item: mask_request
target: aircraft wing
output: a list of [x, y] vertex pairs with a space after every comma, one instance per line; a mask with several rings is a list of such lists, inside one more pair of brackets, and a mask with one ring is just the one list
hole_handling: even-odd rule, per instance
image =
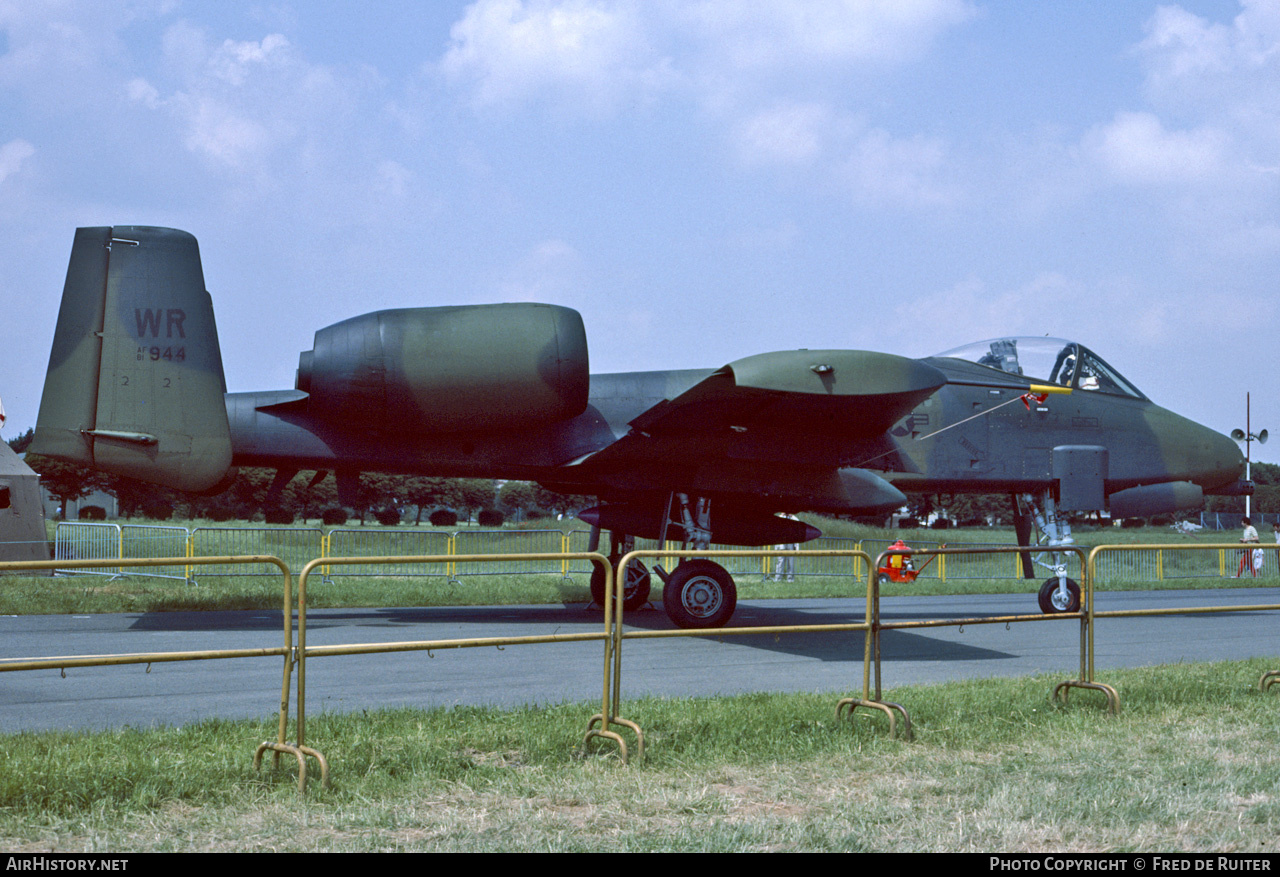
[[810, 509], [850, 510], [894, 507], [906, 500], [899, 491], [876, 475], [855, 465], [876, 456], [878, 468], [889, 468], [884, 457], [897, 457], [895, 443], [886, 431], [947, 382], [941, 371], [917, 360], [882, 353], [842, 350], [800, 350], [762, 354], [729, 363], [676, 397], [658, 403], [630, 421], [627, 435], [577, 464], [595, 480], [621, 491], [653, 491], [656, 485], [670, 485], [670, 489], [742, 496], [745, 501], [764, 500], [771, 505]]

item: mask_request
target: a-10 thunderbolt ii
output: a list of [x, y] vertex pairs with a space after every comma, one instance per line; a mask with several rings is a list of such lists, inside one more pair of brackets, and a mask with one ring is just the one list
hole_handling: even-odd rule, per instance
[[[581, 316], [568, 308], [529, 303], [385, 310], [345, 320], [316, 332], [312, 350], [301, 353], [295, 389], [227, 394], [211, 302], [193, 235], [173, 229], [117, 225], [76, 231], [33, 447], [39, 453], [187, 491], [215, 491], [240, 465], [276, 468], [278, 488], [300, 470], [335, 471], [341, 496], [350, 498], [360, 471], [531, 480], [557, 491], [597, 496], [600, 505], [583, 513], [597, 544], [601, 528], [611, 531], [614, 556], [634, 537], [661, 538], [693, 546], [802, 544], [821, 535], [816, 528], [778, 513], [883, 514], [907, 504], [907, 494], [1004, 493], [1019, 504], [1019, 543], [1029, 546], [1034, 518], [1053, 573], [1040, 591], [1043, 611], [1074, 611], [1080, 593], [1052, 550], [1072, 541], [1063, 513], [1109, 509], [1113, 516], [1150, 515], [1201, 506], [1204, 494], [1245, 492], [1239, 447], [1228, 438], [1157, 406], [1111, 366], [1080, 344], [1047, 338], [1000, 338], [922, 359], [859, 350], [791, 350], [753, 355], [714, 369], [591, 375]], [[736, 607], [736, 586], [724, 567], [702, 557], [662, 570], [664, 607], [675, 624], [695, 629], [724, 625]], [[629, 606], [648, 600], [649, 572], [638, 568], [625, 585]]]

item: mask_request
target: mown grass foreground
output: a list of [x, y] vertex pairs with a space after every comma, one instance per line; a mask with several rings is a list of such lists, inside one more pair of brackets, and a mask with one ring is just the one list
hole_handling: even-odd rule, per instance
[[1280, 663], [1275, 659], [1107, 672], [1103, 680], [1120, 689], [1125, 709], [1110, 717], [1088, 693], [1075, 693], [1066, 707], [1048, 700], [1055, 679], [987, 680], [887, 692], [911, 710], [916, 741], [889, 740], [881, 718], [834, 719], [835, 694], [759, 695], [701, 700], [647, 699], [627, 702], [622, 712], [647, 730], [648, 760], [624, 767], [607, 747], [582, 752], [579, 743], [592, 707], [579, 705], [507, 711], [470, 708], [309, 717], [308, 741], [326, 753], [333, 767], [333, 787], [298, 798], [294, 766], [255, 773], [250, 762], [257, 742], [274, 736], [274, 722], [209, 722], [177, 730], [10, 735], [0, 741], [0, 847], [13, 851], [431, 851], [1276, 851], [1280, 843], [1280, 687], [1258, 692], [1260, 673]]

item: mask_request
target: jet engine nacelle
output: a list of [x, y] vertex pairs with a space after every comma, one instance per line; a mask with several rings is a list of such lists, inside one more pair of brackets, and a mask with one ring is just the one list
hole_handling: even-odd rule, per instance
[[1204, 493], [1199, 485], [1189, 482], [1171, 482], [1136, 487], [1116, 492], [1109, 496], [1109, 508], [1112, 518], [1143, 517], [1201, 508], [1204, 502]]
[[380, 311], [349, 319], [316, 332], [313, 350], [301, 353], [296, 388], [309, 394], [310, 410], [319, 417], [374, 429], [407, 429], [436, 432], [455, 432], [545, 424], [575, 417], [586, 409], [589, 387], [589, 368], [585, 333], [580, 315], [572, 309], [542, 304], [503, 304]]

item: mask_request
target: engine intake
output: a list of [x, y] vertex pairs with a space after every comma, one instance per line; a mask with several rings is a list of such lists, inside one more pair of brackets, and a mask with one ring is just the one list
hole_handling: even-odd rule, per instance
[[300, 355], [296, 387], [309, 395], [309, 406], [317, 416], [350, 424], [363, 422], [370, 430], [408, 429], [436, 432], [455, 432], [544, 424], [575, 417], [586, 409], [589, 386], [589, 368], [585, 333], [580, 315], [572, 309], [542, 304], [503, 304], [377, 311], [340, 322], [316, 332], [313, 349]]

